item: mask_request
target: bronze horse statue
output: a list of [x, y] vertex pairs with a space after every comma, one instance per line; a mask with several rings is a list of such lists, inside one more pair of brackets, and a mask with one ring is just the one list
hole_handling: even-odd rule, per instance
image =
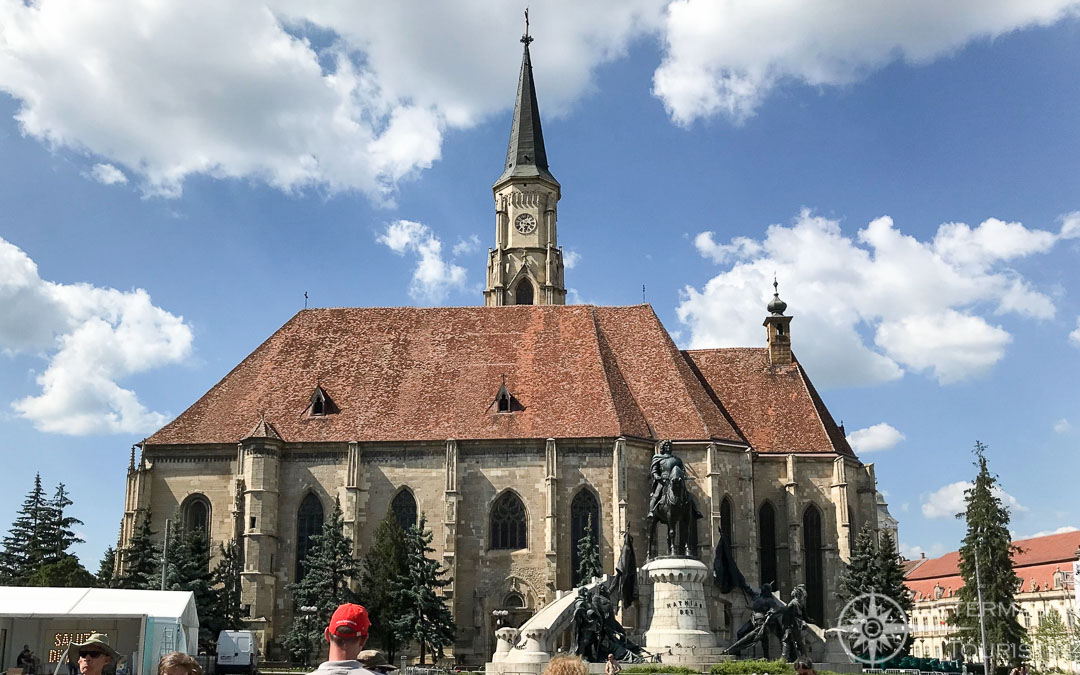
[[671, 468], [667, 482], [663, 488], [662, 496], [655, 510], [655, 517], [647, 516], [647, 554], [649, 558], [654, 557], [656, 526], [658, 522], [663, 522], [667, 527], [668, 555], [696, 556], [698, 544], [696, 520], [701, 517], [686, 484], [688, 479], [681, 463]]

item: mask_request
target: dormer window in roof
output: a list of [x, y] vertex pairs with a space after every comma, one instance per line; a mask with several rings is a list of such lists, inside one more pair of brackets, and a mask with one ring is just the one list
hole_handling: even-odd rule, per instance
[[508, 390], [504, 382], [500, 387], [494, 401], [496, 413], [509, 413], [524, 410], [524, 408], [520, 403]]
[[319, 385], [315, 389], [311, 396], [308, 410], [311, 416], [323, 416], [338, 413], [339, 409], [323, 388]]

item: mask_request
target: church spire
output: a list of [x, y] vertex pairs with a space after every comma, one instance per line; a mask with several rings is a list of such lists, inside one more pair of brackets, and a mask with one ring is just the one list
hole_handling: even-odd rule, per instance
[[529, 45], [535, 40], [528, 33], [528, 13], [526, 9], [526, 31], [521, 40], [524, 47], [510, 138], [504, 170], [495, 183], [496, 188], [505, 181], [512, 178], [541, 178], [551, 182], [558, 187], [558, 182], [550, 172], [544, 142], [532, 69]]
[[524, 48], [510, 138], [504, 170], [492, 187], [495, 204], [495, 246], [489, 250], [484, 298], [486, 306], [515, 305], [563, 305], [566, 297], [563, 255], [557, 236], [557, 205], [561, 195], [561, 186], [549, 171], [532, 71], [529, 47], [533, 40], [528, 31], [528, 14], [526, 10], [526, 30], [521, 39]]

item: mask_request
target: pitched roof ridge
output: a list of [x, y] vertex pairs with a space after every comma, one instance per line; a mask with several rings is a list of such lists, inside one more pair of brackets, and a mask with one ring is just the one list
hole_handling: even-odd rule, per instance
[[738, 351], [743, 352], [763, 352], [768, 350], [768, 347], [712, 347], [708, 348], [702, 348], [682, 350], [688, 353], [707, 353], [730, 352], [734, 352]]
[[157, 443], [154, 439], [163, 434], [184, 417], [218, 392], [219, 388], [228, 380], [243, 369], [246, 365], [260, 357], [262, 353], [267, 350], [274, 339], [310, 310], [304, 309], [296, 313], [269, 336], [256, 348], [223, 376], [200, 397], [183, 411], [148, 437], [142, 442], [152, 444]]
[[[796, 367], [802, 382], [813, 402], [817, 417], [828, 440], [836, 451], [853, 457], [857, 457], [844, 435], [840, 433], [839, 429], [826, 406], [810, 380], [808, 375], [793, 354], [791, 363]], [[831, 423], [834, 431], [829, 431]]]
[[713, 401], [724, 417], [741, 439], [747, 446], [752, 448], [752, 445], [733, 417], [726, 408], [720, 399], [692, 359], [689, 354], [689, 350], [682, 350], [681, 353], [691, 371], [701, 384], [705, 391]]
[[[684, 375], [688, 374], [700, 385], [700, 380], [689, 366], [681, 351], [671, 338], [670, 333], [666, 330], [651, 304], [645, 304], [659, 330], [661, 337], [661, 342], [666, 346], [670, 357], [680, 375], [679, 381], [691, 402], [702, 427], [709, 434], [708, 438], [715, 438], [714, 432], [718, 431], [711, 428], [688, 385], [688, 380]], [[715, 402], [702, 387], [707, 399], [715, 405]], [[722, 417], [727, 418], [719, 406], [715, 406]], [[740, 434], [737, 428], [732, 425], [733, 430]], [[683, 369], [689, 372], [684, 373]]]
[[622, 411], [616, 400], [611, 380], [613, 374], [609, 372], [609, 361], [616, 372], [618, 379], [633, 405], [633, 410], [639, 417], [651, 436], [655, 435], [646, 415], [633, 390], [623, 375], [618, 363], [618, 359], [614, 352], [597, 316], [595, 306], [588, 306], [589, 316], [592, 322], [596, 339], [596, 349], [601, 368], [604, 374], [604, 387], [608, 394], [607, 398], [610, 403], [619, 427], [620, 435], [627, 435], [624, 427]]
[[277, 440], [284, 440], [273, 424], [268, 421], [263, 414], [260, 417], [256, 424], [243, 440], [258, 438], [267, 438]]

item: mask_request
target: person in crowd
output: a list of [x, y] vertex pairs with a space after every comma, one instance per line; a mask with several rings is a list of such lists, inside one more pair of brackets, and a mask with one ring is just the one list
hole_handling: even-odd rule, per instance
[[34, 656], [28, 645], [24, 644], [23, 650], [18, 655], [16, 661], [16, 666], [23, 669], [23, 672], [32, 675], [34, 671]]
[[357, 659], [367, 639], [371, 621], [365, 608], [357, 604], [346, 603], [339, 606], [332, 615], [329, 625], [324, 631], [324, 637], [329, 645], [329, 659], [309, 675], [376, 675]]
[[201, 666], [194, 657], [182, 652], [172, 652], [162, 657], [158, 665], [158, 675], [203, 675], [203, 671]]
[[588, 667], [581, 658], [574, 655], [565, 655], [552, 658], [549, 662], [544, 672], [544, 675], [588, 675]]
[[398, 670], [398, 668], [389, 663], [385, 654], [381, 651], [374, 649], [368, 649], [360, 652], [357, 659], [364, 667], [377, 673], [386, 674]]
[[614, 654], [609, 653], [605, 665], [605, 675], [618, 675], [622, 669], [620, 665], [616, 660]]
[[70, 646], [66, 652], [66, 658], [68, 669], [68, 675], [78, 675], [79, 671], [79, 659], [77, 649]]
[[107, 635], [99, 633], [93, 633], [85, 643], [73, 643], [71, 646], [77, 649], [79, 668], [81, 675], [103, 675], [110, 664], [115, 664], [118, 660], [118, 653], [110, 646]]
[[800, 657], [793, 664], [796, 674], [797, 675], [818, 675], [810, 659], [806, 657]]

